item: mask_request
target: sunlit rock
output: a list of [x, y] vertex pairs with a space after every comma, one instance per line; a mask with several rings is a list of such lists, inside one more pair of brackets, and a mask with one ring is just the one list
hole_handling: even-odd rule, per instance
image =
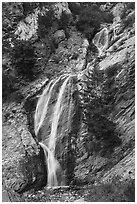
[[68, 3], [66, 2], [58, 2], [60, 3], [55, 3], [57, 4], [53, 5], [53, 9], [55, 13], [55, 17], [59, 19], [61, 18], [63, 12], [67, 15], [71, 15], [71, 12], [69, 8], [68, 7]]
[[39, 11], [37, 10], [36, 9], [35, 13], [30, 14], [24, 21], [20, 21], [18, 25], [17, 29], [15, 33], [15, 35], [17, 35], [20, 40], [28, 40], [32, 37], [37, 38], [37, 33], [38, 25], [37, 18], [38, 20], [38, 15]]
[[107, 28], [103, 28], [99, 33], [97, 33], [93, 39], [93, 42], [98, 49], [99, 51], [99, 55], [101, 55], [108, 47], [108, 41], [109, 43], [108, 38], [109, 40], [108, 35], [108, 29]]

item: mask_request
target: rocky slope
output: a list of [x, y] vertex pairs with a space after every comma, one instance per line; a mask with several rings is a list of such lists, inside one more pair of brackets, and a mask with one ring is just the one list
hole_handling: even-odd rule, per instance
[[[118, 186], [115, 191], [112, 190], [114, 186], [109, 186], [112, 181], [116, 186], [118, 181], [122, 182], [123, 186], [135, 179], [135, 155], [134, 151], [135, 143], [134, 133], [135, 119], [134, 115], [135, 97], [134, 87], [135, 83], [135, 32], [134, 17], [135, 13], [133, 9], [129, 8], [124, 14], [125, 3], [119, 3], [111, 8], [106, 4], [114, 15], [113, 24], [107, 25], [108, 35], [108, 43], [106, 47], [106, 41], [103, 46], [96, 43], [96, 54], [93, 49], [89, 49], [89, 41], [78, 31], [75, 26], [71, 26], [68, 40], [63, 30], [56, 31], [54, 37], [58, 47], [50, 57], [46, 66], [49, 70], [53, 67], [61, 73], [71, 73], [78, 74], [79, 79], [82, 83], [86, 73], [91, 72], [94, 67], [98, 64], [100, 70], [112, 70], [116, 67], [116, 72], [114, 75], [114, 86], [118, 88], [115, 94], [115, 100], [113, 108], [110, 112], [109, 116], [114, 122], [119, 134], [118, 136], [120, 141], [119, 145], [115, 146], [112, 153], [106, 151], [105, 153], [95, 152], [89, 154], [90, 150], [94, 148], [94, 143], [87, 141], [86, 149], [82, 142], [86, 132], [86, 128], [82, 125], [77, 139], [78, 155], [74, 171], [75, 176], [75, 180], [79, 182], [79, 188], [75, 186], [70, 189], [56, 189], [47, 191], [46, 187], [36, 192], [31, 190], [25, 193], [19, 195], [17, 192], [21, 191], [25, 187], [29, 189], [32, 187], [36, 189], [46, 184], [45, 175], [46, 167], [43, 163], [43, 153], [40, 149], [34, 134], [34, 117], [35, 109], [38, 98], [49, 81], [45, 76], [45, 72], [43, 71], [41, 78], [18, 91], [12, 94], [10, 101], [3, 103], [3, 131], [2, 144], [3, 192], [3, 201], [76, 201], [80, 202], [85, 201], [130, 201], [130, 195], [127, 195], [127, 200], [123, 197], [124, 190], [119, 191], [119, 200], [114, 196], [122, 186]], [[57, 5], [58, 9], [55, 12], [64, 10], [70, 14], [68, 7]], [[111, 193], [111, 199], [105, 195]], [[61, 14], [57, 13], [58, 19]], [[83, 184], [81, 191], [80, 184]], [[100, 186], [105, 183], [107, 186]], [[107, 9], [105, 6], [101, 9]]]
[[[115, 86], [117, 86], [119, 90], [115, 94], [115, 102], [113, 110], [110, 112], [110, 116], [117, 125], [117, 128], [120, 132], [120, 139], [122, 140], [122, 144], [118, 147], [117, 146], [111, 156], [106, 154], [106, 156], [101, 157], [97, 155], [90, 156], [86, 161], [84, 156], [83, 172], [79, 166], [77, 166], [78, 172], [78, 176], [84, 176], [85, 173], [85, 178], [89, 179], [89, 177], [94, 180], [94, 176], [100, 182], [106, 182], [110, 180], [115, 176], [119, 176], [121, 180], [122, 179], [134, 178], [135, 173], [134, 164], [135, 155], [134, 154], [134, 128], [135, 120], [134, 116], [135, 112], [134, 108], [135, 102], [134, 98], [135, 94], [134, 90], [134, 86], [135, 52], [135, 47], [134, 26], [133, 22], [126, 27], [124, 27], [122, 19], [117, 22], [114, 18], [114, 22], [109, 28], [109, 32], [112, 31], [115, 33], [116, 25], [120, 24], [119, 25], [119, 30], [117, 35], [112, 37], [111, 39], [115, 38], [115, 41], [112, 45], [112, 41], [108, 43], [111, 44], [106, 48], [105, 53], [102, 53], [101, 60], [99, 58], [99, 64], [100, 70], [110, 70], [117, 67], [117, 72], [115, 76]], [[89, 63], [87, 68], [92, 70], [94, 63]], [[87, 162], [92, 163], [92, 167], [87, 170]], [[128, 17], [135, 14], [134, 12], [132, 12], [126, 17], [125, 21], [130, 18]], [[78, 162], [82, 162], [81, 158]], [[110, 167], [112, 168], [110, 171]]]

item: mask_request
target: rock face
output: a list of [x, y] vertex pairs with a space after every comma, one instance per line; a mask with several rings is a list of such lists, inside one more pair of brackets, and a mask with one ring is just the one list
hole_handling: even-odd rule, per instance
[[[4, 185], [6, 189], [13, 189], [18, 192], [22, 190], [26, 185], [26, 187], [31, 185], [36, 182], [40, 179], [42, 178], [44, 185], [47, 183], [44, 180], [46, 168], [43, 164], [42, 160], [42, 153], [40, 153], [40, 150], [36, 142], [30, 133], [27, 128], [27, 118], [23, 111], [23, 109], [22, 105], [14, 103], [12, 103], [9, 108], [3, 107], [4, 118], [3, 133], [3, 179]], [[44, 172], [44, 176], [43, 178], [43, 174]]]
[[85, 68], [86, 64], [86, 59], [88, 44], [89, 46], [88, 40], [83, 37], [81, 33], [77, 32], [76, 28], [73, 26], [72, 25], [70, 32], [70, 36], [69, 38], [62, 41], [58, 44], [58, 48], [56, 49], [55, 54], [52, 54], [50, 59], [47, 64], [47, 69], [51, 69], [54, 67], [56, 71], [55, 70], [55, 74], [59, 72], [62, 73], [74, 73], [74, 74]]
[[[81, 158], [77, 160], [78, 165], [76, 168], [76, 175], [79, 179], [81, 178], [86, 181], [94, 179], [100, 182], [109, 182], [113, 180], [117, 176], [122, 180], [126, 180], [134, 179], [135, 168], [134, 163], [135, 162], [134, 151], [135, 137], [134, 139], [135, 131], [135, 120], [134, 116], [135, 112], [135, 94], [134, 90], [135, 76], [135, 49], [134, 22], [131, 21], [130, 24], [122, 25], [124, 24], [123, 20], [120, 21], [124, 6], [123, 4], [117, 4], [114, 8], [115, 14], [117, 19], [114, 18], [114, 23], [107, 29], [109, 30], [108, 34], [113, 33], [111, 37], [109, 36], [109, 45], [105, 52], [102, 52], [102, 59], [98, 61], [99, 69], [103, 71], [108, 70], [111, 72], [116, 67], [117, 71], [114, 78], [115, 82], [114, 86], [118, 88], [115, 94], [115, 99], [113, 108], [110, 112], [110, 117], [115, 123], [119, 132], [121, 141], [122, 141], [121, 146], [115, 147], [114, 152], [110, 155], [102, 156], [96, 153], [88, 157], [84, 148], [79, 147], [81, 151], [85, 152]], [[88, 64], [88, 68], [90, 72], [91, 72], [97, 61]], [[91, 141], [88, 146], [89, 150], [95, 148]], [[121, 28], [116, 34], [115, 30], [117, 25]], [[92, 164], [88, 169], [89, 163]], [[117, 7], [120, 9], [118, 13]], [[97, 47], [99, 43], [95, 43]], [[133, 11], [131, 11], [130, 16]]]
[[[37, 187], [46, 184], [46, 168], [44, 162], [43, 163], [44, 157], [43, 152], [41, 152], [40, 148], [35, 140], [32, 136], [34, 132], [34, 128], [29, 125], [32, 124], [33, 107], [35, 109], [35, 105], [36, 97], [32, 104], [32, 99], [47, 82], [44, 76], [44, 80], [38, 79], [38, 81], [21, 90], [23, 99], [19, 100], [18, 93], [15, 94], [14, 99], [12, 94], [12, 99], [16, 101], [12, 102], [3, 104], [3, 131], [2, 144], [3, 152], [2, 156], [3, 160], [3, 167], [2, 165], [3, 173], [3, 202], [8, 200], [13, 201], [22, 201], [21, 197], [15, 192], [21, 192], [25, 188], [33, 184]], [[28, 110], [31, 112], [30, 117], [27, 116]]]
[[102, 181], [103, 183], [111, 181], [114, 177], [118, 176], [121, 177], [121, 180], [125, 179], [123, 180], [134, 179], [135, 177], [135, 171], [134, 167], [135, 163], [135, 153], [134, 148], [130, 153], [119, 162], [109, 171], [104, 174]]

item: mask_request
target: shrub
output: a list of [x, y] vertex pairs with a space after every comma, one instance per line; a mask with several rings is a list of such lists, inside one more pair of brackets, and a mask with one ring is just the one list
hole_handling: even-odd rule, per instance
[[11, 77], [5, 74], [3, 74], [2, 77], [2, 98], [5, 99], [6, 99], [9, 94], [9, 92], [10, 94], [12, 90], [13, 91], [14, 90], [13, 85], [13, 80], [15, 80], [15, 78], [11, 78]]
[[125, 185], [124, 192], [124, 193], [128, 199], [128, 201], [133, 202], [135, 202], [135, 180], [131, 180]]
[[22, 76], [26, 79], [33, 80], [35, 77], [35, 69], [34, 71], [35, 60], [34, 47], [32, 43], [33, 42], [27, 41], [16, 41], [16, 43], [13, 49], [12, 56], [12, 65], [14, 66], [15, 70], [16, 71], [18, 75]]
[[38, 17], [38, 35], [39, 39], [45, 38], [46, 35], [50, 33], [49, 32], [51, 28], [54, 21], [55, 21], [54, 12], [52, 9], [49, 9], [48, 12], [47, 11], [45, 15], [41, 15], [41, 13]]
[[127, 9], [130, 9], [135, 10], [135, 2], [127, 2], [126, 5]]
[[79, 15], [81, 10], [81, 8], [80, 3], [72, 2], [68, 2], [69, 9], [70, 9], [73, 15]]
[[34, 3], [36, 2], [22, 2], [23, 14], [26, 16], [34, 12], [35, 11], [33, 10], [37, 8], [39, 3], [38, 2]]
[[69, 26], [70, 20], [70, 15], [69, 15], [64, 12], [63, 11], [61, 17], [59, 21], [59, 25], [60, 29], [67, 30], [65, 29]]
[[15, 85], [15, 84], [17, 80], [15, 75], [14, 70], [12, 67], [11, 63], [11, 59], [9, 55], [7, 54], [3, 54], [2, 65], [2, 96], [3, 100], [7, 99], [7, 98], [11, 92], [15, 91], [16, 90]]

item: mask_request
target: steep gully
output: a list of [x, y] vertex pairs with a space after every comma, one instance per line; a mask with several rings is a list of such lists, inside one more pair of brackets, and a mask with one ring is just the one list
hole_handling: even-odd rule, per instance
[[[69, 122], [71, 119], [70, 113], [71, 105], [70, 101], [71, 95], [71, 78], [75, 77], [74, 76], [73, 74], [68, 74], [70, 75], [63, 75], [58, 78], [51, 81], [49, 83], [43, 92], [37, 104], [35, 115], [35, 133], [39, 141], [40, 146], [43, 148], [45, 156], [45, 161], [47, 166], [48, 176], [47, 182], [47, 186], [50, 187], [64, 186], [65, 184], [65, 179], [63, 175], [63, 172], [59, 163], [57, 159], [56, 158], [55, 150], [56, 146], [56, 142], [58, 135], [58, 127], [60, 122], [60, 118], [62, 117], [66, 118], [63, 116], [65, 115], [61, 116], [64, 108], [68, 109], [67, 114], [67, 127], [69, 126]], [[106, 28], [105, 28], [97, 35], [93, 42], [98, 47], [99, 51], [99, 55], [107, 48], [108, 44], [108, 32]], [[52, 108], [51, 112], [50, 113], [50, 117], [51, 118], [47, 117], [49, 106], [52, 96], [53, 95], [57, 85], [61, 80], [62, 84], [56, 97], [56, 102]], [[50, 132], [49, 135], [46, 135], [46, 124], [49, 123], [50, 128]], [[59, 134], [63, 134], [63, 127]], [[68, 101], [64, 101], [65, 97], [66, 97]], [[42, 137], [41, 128], [44, 135]], [[64, 103], [68, 104], [65, 108]], [[104, 34], [104, 38], [102, 37]], [[59, 174], [60, 176], [57, 175]]]
[[[65, 116], [61, 116], [62, 113], [64, 108], [70, 110], [71, 108], [71, 103], [68, 103], [68, 101], [64, 101], [65, 97], [70, 101], [70, 92], [71, 88], [70, 83], [71, 85], [71, 79], [74, 75], [72, 74], [68, 74], [70, 75], [63, 75], [58, 78], [51, 81], [49, 83], [43, 92], [43, 93], [39, 100], [36, 108], [35, 117], [35, 133], [39, 141], [40, 146], [43, 148], [45, 156], [45, 160], [47, 167], [48, 174], [47, 185], [49, 187], [65, 186], [65, 181], [64, 176], [59, 176], [58, 177], [58, 172], [62, 172], [59, 175], [63, 175], [63, 172], [55, 154], [56, 142], [58, 135], [58, 127], [60, 122], [60, 118]], [[104, 46], [106, 49], [108, 42], [108, 33], [106, 29], [104, 29], [96, 36], [97, 40], [97, 44], [96, 42], [96, 38], [94, 41], [94, 45], [95, 43], [99, 49], [99, 53], [100, 55], [100, 50], [104, 51]], [[50, 113], [50, 117], [47, 117], [50, 102], [57, 85], [61, 80], [62, 84], [56, 97], [56, 102], [52, 108], [51, 112]], [[50, 131], [49, 135], [46, 135], [46, 127], [45, 127], [48, 122], [50, 127]], [[68, 110], [67, 113], [67, 123], [71, 120], [70, 115]], [[102, 39], [102, 32], [105, 37], [105, 40]], [[44, 136], [41, 136], [41, 129], [42, 129]], [[63, 127], [62, 126], [60, 133], [61, 135], [62, 133]], [[68, 104], [65, 108], [64, 103]], [[104, 41], [101, 44], [100, 41]], [[66, 128], [67, 126], [68, 128], [69, 124], [67, 124]], [[68, 89], [67, 91], [65, 90]], [[66, 114], [66, 109], [65, 112]]]

